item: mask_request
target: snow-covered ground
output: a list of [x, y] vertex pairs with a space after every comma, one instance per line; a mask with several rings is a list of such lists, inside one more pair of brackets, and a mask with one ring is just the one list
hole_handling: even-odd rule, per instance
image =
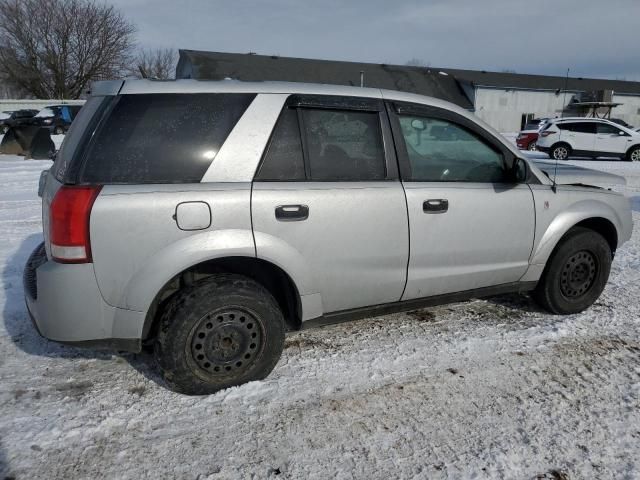
[[163, 389], [146, 355], [114, 355], [63, 347], [40, 338], [30, 324], [23, 302], [22, 267], [31, 249], [41, 241], [40, 203], [35, 193], [39, 172], [50, 163], [0, 155], [0, 478], [329, 478], [640, 478], [640, 164], [584, 161], [576, 163], [621, 174], [627, 178], [626, 194], [634, 198], [635, 236], [616, 255], [609, 284], [599, 302], [584, 314], [563, 317], [544, 314], [526, 297], [514, 295], [370, 319], [289, 335], [282, 360], [269, 378], [206, 397], [184, 397]]

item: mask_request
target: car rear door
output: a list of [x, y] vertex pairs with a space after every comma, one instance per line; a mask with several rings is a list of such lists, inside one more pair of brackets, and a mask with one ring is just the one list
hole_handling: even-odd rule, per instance
[[492, 136], [465, 117], [443, 109], [401, 103], [390, 105], [391, 120], [398, 153], [402, 181], [406, 194], [410, 227], [410, 254], [407, 284], [402, 300], [413, 299], [511, 283], [519, 280], [527, 269], [534, 238], [535, 217], [532, 193], [528, 185], [515, 183], [510, 178], [508, 159], [513, 160], [513, 154]]
[[255, 178], [252, 191], [252, 219], [258, 257], [274, 261], [275, 249], [291, 251], [284, 261], [296, 264], [309, 280], [302, 295], [318, 295], [321, 306], [320, 314], [397, 301], [401, 298], [405, 282], [408, 256], [408, 229], [405, 197], [399, 178], [384, 105], [380, 99], [294, 95], [290, 97], [282, 112]]
[[583, 121], [585, 122], [573, 122], [559, 123], [558, 126], [560, 129], [559, 141], [565, 141], [570, 144], [574, 154], [578, 155], [591, 154], [594, 150], [596, 138], [596, 126], [595, 122]]

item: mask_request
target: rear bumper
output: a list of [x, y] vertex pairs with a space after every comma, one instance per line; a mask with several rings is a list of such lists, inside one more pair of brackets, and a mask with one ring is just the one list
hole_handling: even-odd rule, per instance
[[112, 307], [104, 302], [98, 287], [92, 264], [61, 264], [47, 260], [43, 243], [31, 255], [25, 266], [23, 278], [26, 306], [36, 329], [41, 336], [57, 342], [79, 346], [138, 352], [141, 348], [141, 338], [145, 315], [144, 313]]

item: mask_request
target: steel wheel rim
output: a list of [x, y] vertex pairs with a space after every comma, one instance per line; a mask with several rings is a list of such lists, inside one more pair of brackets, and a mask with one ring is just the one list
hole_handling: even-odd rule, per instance
[[566, 159], [568, 155], [568, 150], [564, 147], [557, 147], [554, 151], [554, 159], [558, 160], [562, 160]]
[[529, 144], [528, 149], [530, 151], [536, 151], [537, 149], [537, 142], [534, 141]]
[[200, 376], [205, 378], [238, 377], [251, 369], [264, 347], [265, 337], [264, 325], [256, 313], [243, 307], [233, 306], [216, 310], [205, 315], [196, 322], [190, 333], [186, 343], [186, 351], [188, 362]]
[[598, 270], [598, 264], [596, 256], [592, 253], [586, 250], [582, 250], [573, 254], [567, 260], [561, 271], [560, 285], [561, 293], [567, 298], [573, 299], [578, 298], [586, 294], [594, 285]]
[[634, 161], [640, 161], [640, 149], [637, 149], [631, 153], [631, 160]]

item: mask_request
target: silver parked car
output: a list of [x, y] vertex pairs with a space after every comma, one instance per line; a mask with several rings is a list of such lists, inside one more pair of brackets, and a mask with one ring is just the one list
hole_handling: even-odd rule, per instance
[[304, 84], [183, 81], [126, 81], [98, 83], [71, 128], [52, 168], [42, 176], [44, 243], [29, 259], [24, 275], [27, 306], [39, 332], [49, 339], [70, 344], [104, 346], [133, 352], [149, 345], [170, 388], [190, 394], [204, 394], [267, 376], [280, 358], [286, 330], [501, 293], [531, 291], [542, 306], [555, 314], [582, 312], [596, 300], [606, 284], [615, 250], [632, 236], [630, 204], [622, 195], [575, 180], [575, 170], [570, 184], [556, 185], [496, 132], [463, 109], [433, 98], [385, 90]]

